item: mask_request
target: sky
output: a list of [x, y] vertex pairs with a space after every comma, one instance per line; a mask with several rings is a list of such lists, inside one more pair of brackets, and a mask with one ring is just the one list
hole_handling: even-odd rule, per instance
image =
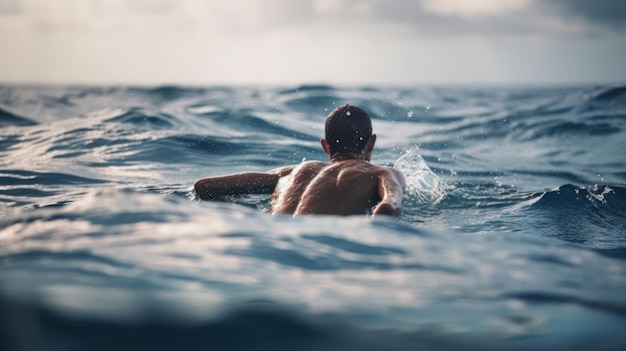
[[626, 1], [622, 0], [0, 0], [0, 83], [184, 85], [263, 84], [400, 84], [404, 85], [495, 84], [577, 84], [626, 82]]

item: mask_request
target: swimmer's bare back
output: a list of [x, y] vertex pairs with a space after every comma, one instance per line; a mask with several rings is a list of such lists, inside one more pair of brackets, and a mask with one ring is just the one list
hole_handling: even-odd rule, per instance
[[383, 215], [400, 216], [402, 212], [402, 199], [405, 182], [404, 176], [396, 169], [377, 166], [361, 159], [347, 159], [333, 162], [309, 161], [293, 166], [288, 166], [265, 172], [249, 172], [225, 176], [200, 179], [194, 185], [197, 197], [204, 200], [218, 200], [231, 195], [272, 193], [270, 213], [277, 214], [305, 215], [310, 214], [349, 215], [366, 213], [373, 205], [372, 215]]
[[402, 212], [402, 194], [405, 186], [404, 178], [400, 172], [392, 168], [376, 166], [364, 160], [358, 159], [347, 159], [338, 161], [326, 162], [312, 161], [303, 163], [290, 169], [284, 169], [273, 193], [271, 205], [271, 212], [275, 214], [286, 214], [301, 215], [312, 214], [347, 215], [364, 214], [378, 203], [372, 211], [373, 215], [386, 215], [399, 216]]

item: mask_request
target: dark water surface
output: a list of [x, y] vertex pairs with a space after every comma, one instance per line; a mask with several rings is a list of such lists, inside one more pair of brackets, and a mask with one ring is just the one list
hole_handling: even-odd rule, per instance
[[[0, 86], [0, 350], [220, 349], [323, 350], [508, 349], [623, 349], [626, 343], [626, 86], [603, 86], [523, 88], [334, 87], [330, 86], [273, 87], [122, 87]], [[268, 196], [234, 197], [231, 203], [194, 201], [192, 181], [206, 176], [272, 168], [326, 157], [319, 145], [327, 112], [346, 102], [361, 106], [371, 114], [378, 139], [372, 162], [401, 168], [409, 182], [401, 220], [360, 217], [288, 217], [267, 214]]]

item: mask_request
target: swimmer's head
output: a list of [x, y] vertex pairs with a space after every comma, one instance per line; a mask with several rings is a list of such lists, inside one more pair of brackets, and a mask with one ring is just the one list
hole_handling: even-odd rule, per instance
[[326, 119], [325, 128], [325, 138], [329, 148], [331, 157], [337, 154], [360, 154], [364, 149], [372, 135], [372, 126], [370, 117], [364, 110], [358, 107], [347, 104], [332, 110]]

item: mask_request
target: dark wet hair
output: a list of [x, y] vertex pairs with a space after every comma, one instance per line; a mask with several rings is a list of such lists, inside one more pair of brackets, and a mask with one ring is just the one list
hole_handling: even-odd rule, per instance
[[335, 154], [356, 153], [360, 153], [364, 148], [372, 134], [372, 126], [370, 117], [364, 110], [358, 107], [347, 104], [334, 109], [328, 116], [325, 125], [325, 138], [329, 145], [331, 156]]

